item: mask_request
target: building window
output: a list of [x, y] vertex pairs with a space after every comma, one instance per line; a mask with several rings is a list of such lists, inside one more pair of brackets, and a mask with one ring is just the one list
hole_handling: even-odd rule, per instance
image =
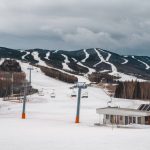
[[128, 123], [128, 116], [125, 116], [125, 125], [129, 124]]
[[141, 124], [141, 117], [138, 117], [138, 124]]
[[110, 121], [113, 125], [114, 121], [114, 116], [112, 114], [110, 117]]
[[133, 122], [135, 125], [136, 121], [136, 117], [133, 117]]
[[106, 119], [109, 119], [109, 115], [106, 115]]
[[129, 120], [129, 124], [133, 123], [132, 122], [132, 117], [130, 115]]
[[122, 115], [121, 117], [120, 115], [120, 121], [124, 120], [123, 119]]
[[145, 118], [145, 124], [149, 124], [149, 117], [147, 115]]

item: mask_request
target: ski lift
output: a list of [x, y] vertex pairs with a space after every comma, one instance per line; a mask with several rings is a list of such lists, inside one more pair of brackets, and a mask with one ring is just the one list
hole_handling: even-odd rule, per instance
[[71, 97], [76, 97], [77, 95], [75, 90], [73, 88], [71, 95]]
[[82, 98], [88, 98], [88, 91], [84, 91], [82, 94]]
[[55, 92], [55, 90], [53, 88], [51, 94], [50, 92], [50, 97], [53, 98], [55, 98], [56, 97]]

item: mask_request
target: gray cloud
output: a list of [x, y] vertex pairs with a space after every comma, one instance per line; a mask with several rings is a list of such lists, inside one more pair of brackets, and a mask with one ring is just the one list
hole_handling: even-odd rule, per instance
[[123, 54], [127, 54], [150, 55], [150, 20], [149, 16], [150, 12], [150, 1], [148, 0], [88, 0], [28, 0], [0, 0], [0, 45], [15, 48], [33, 48], [37, 47], [41, 48], [58, 49], [67, 49], [69, 50], [74, 49], [96, 47], [107, 49]]

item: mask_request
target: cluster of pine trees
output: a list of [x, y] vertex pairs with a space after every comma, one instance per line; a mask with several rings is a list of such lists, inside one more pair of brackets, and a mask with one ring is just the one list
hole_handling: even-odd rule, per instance
[[69, 83], [74, 83], [78, 81], [78, 78], [72, 75], [67, 74], [57, 70], [51, 68], [43, 67], [45, 66], [40, 66], [41, 71], [45, 73], [45, 75], [55, 78], [56, 78], [62, 81]]
[[131, 82], [118, 82], [118, 86], [116, 87], [115, 96], [117, 98], [133, 99], [137, 99], [150, 100], [150, 82], [143, 82], [133, 81]]
[[0, 72], [0, 97], [4, 97], [10, 95], [13, 87], [13, 93], [16, 94], [20, 93], [21, 87], [22, 87], [25, 80], [26, 76], [24, 72], [13, 72], [15, 73], [9, 72]]
[[97, 73], [95, 72], [93, 73], [89, 75], [88, 74], [88, 79], [92, 82], [101, 83], [99, 82], [112, 83], [117, 82], [114, 80], [118, 78], [116, 76], [112, 76], [108, 74], [104, 73]]
[[21, 68], [20, 64], [15, 60], [9, 59], [5, 59], [4, 61], [0, 66], [0, 71], [11, 72], [21, 72], [22, 71]]

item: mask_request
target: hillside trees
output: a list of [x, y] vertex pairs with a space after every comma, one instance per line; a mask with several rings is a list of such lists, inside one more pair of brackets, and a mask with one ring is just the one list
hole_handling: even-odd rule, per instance
[[115, 92], [115, 97], [118, 98], [134, 99], [141, 99], [146, 100], [150, 99], [150, 83], [148, 82], [143, 82], [133, 81], [131, 82], [118, 82], [118, 85]]
[[64, 73], [60, 71], [50, 68], [42, 66], [40, 66], [41, 71], [45, 73], [45, 75], [55, 78], [68, 83], [74, 83], [78, 81], [78, 78], [72, 75], [70, 75], [66, 73]]

